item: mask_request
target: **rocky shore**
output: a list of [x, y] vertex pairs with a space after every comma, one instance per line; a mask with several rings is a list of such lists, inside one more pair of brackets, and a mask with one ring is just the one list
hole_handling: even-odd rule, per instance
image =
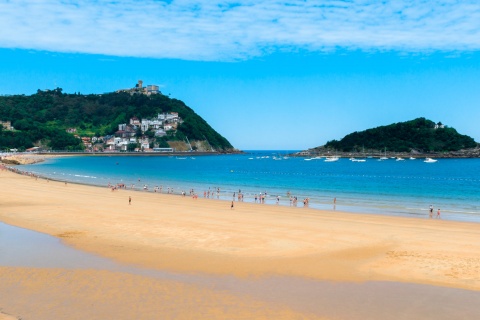
[[322, 156], [320, 157], [336, 156], [344, 158], [357, 157], [372, 157], [377, 158], [385, 156], [389, 158], [395, 157], [395, 158], [399, 157], [406, 158], [410, 157], [421, 158], [480, 158], [480, 147], [455, 151], [435, 152], [430, 152], [426, 153], [415, 150], [408, 152], [386, 152], [379, 150], [368, 150], [356, 152], [341, 152], [321, 147], [309, 149], [291, 155], [291, 156], [304, 157], [311, 157]]

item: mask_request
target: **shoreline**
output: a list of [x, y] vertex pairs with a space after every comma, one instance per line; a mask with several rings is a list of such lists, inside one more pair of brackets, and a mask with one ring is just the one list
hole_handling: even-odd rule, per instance
[[[11, 172], [0, 167], [0, 187], [3, 193], [0, 199], [0, 221], [11, 225], [52, 235], [73, 248], [111, 259], [121, 264], [191, 276], [204, 275], [221, 280], [232, 276], [239, 281], [269, 281], [276, 278], [307, 285], [319, 281], [338, 289], [339, 299], [350, 297], [339, 289], [348, 284], [386, 285], [385, 290], [396, 283], [426, 285], [429, 292], [451, 288], [463, 289], [474, 294], [480, 290], [480, 231], [476, 223], [384, 216], [237, 202], [232, 210], [229, 201], [176, 196], [119, 189], [113, 192], [108, 188], [41, 179]], [[238, 290], [225, 292], [198, 285], [102, 270], [44, 269], [0, 266], [0, 280], [6, 288], [0, 310], [6, 313], [43, 319], [38, 314], [60, 314], [71, 319], [83, 319], [87, 313], [89, 319], [105, 319], [98, 311], [103, 310], [117, 319], [157, 319], [159, 312], [166, 318], [211, 319], [332, 319], [295, 308], [303, 296], [296, 296], [296, 302], [278, 304], [287, 292], [277, 300], [265, 301], [242, 295]], [[382, 308], [374, 304], [367, 318], [382, 319], [376, 312]], [[45, 299], [56, 302], [67, 298], [66, 308], [52, 302], [44, 304]], [[287, 291], [296, 292], [300, 288], [287, 286]], [[338, 300], [330, 301], [327, 295], [321, 300], [328, 304]], [[370, 288], [372, 296], [382, 294]]]
[[[310, 193], [301, 190], [291, 194], [288, 190], [275, 189], [270, 187], [269, 192], [265, 199], [267, 205], [277, 205], [276, 199], [279, 195], [279, 206], [289, 206], [293, 208], [300, 208], [304, 207], [302, 200], [306, 199], [310, 200], [307, 206], [315, 210], [340, 211], [360, 214], [364, 213], [378, 215], [384, 215], [400, 217], [410, 217], [420, 219], [429, 217], [428, 207], [431, 202], [421, 197], [412, 197], [408, 199], [395, 198], [382, 196], [369, 199], [369, 195], [358, 197], [354, 194], [330, 193], [330, 195]], [[165, 193], [170, 193], [178, 195], [189, 190], [195, 189], [199, 197], [202, 197], [202, 190], [207, 192], [207, 187], [197, 182], [190, 184], [183, 183], [176, 181], [167, 181], [142, 179], [149, 186], [148, 190], [142, 190], [142, 184], [137, 185], [137, 179], [121, 177], [118, 184], [123, 185], [129, 190]], [[442, 218], [446, 220], [480, 223], [480, 212], [471, 207], [469, 203], [449, 203], [446, 198], [436, 200], [438, 206], [442, 208]], [[114, 179], [102, 177], [91, 177], [87, 172], [85, 176], [79, 175], [43, 174], [36, 171], [33, 166], [23, 172], [35, 174], [42, 178], [56, 181], [103, 187], [117, 185]], [[219, 185], [222, 189], [219, 195], [203, 195], [204, 198], [214, 198], [230, 201], [232, 193], [236, 193], [236, 187]], [[236, 201], [255, 203], [254, 198], [261, 193], [254, 189], [248, 186], [243, 186], [242, 199], [234, 199]], [[56, 158], [69, 157], [83, 157], [77, 154], [45, 157], [26, 154], [26, 158], [34, 163]], [[288, 195], [298, 197], [298, 203], [288, 199]], [[165, 186], [162, 192], [160, 185]], [[23, 171], [20, 166], [17, 171]], [[10, 166], [13, 170], [16, 166]], [[118, 155], [108, 155], [114, 157]], [[159, 190], [154, 190], [157, 186]]]
[[[323, 280], [358, 281], [383, 280], [429, 284], [475, 290], [480, 290], [480, 280], [470, 276], [470, 282], [459, 279], [457, 271], [439, 276], [416, 274], [407, 278], [383, 269], [381, 265], [392, 260], [406, 260], [411, 265], [410, 255], [396, 247], [404, 247], [404, 242], [414, 244], [418, 235], [413, 231], [424, 231], [434, 233], [437, 237], [428, 237], [430, 245], [446, 236], [446, 232], [454, 231], [460, 243], [463, 239], [458, 230], [464, 230], [473, 240], [480, 240], [480, 232], [476, 223], [347, 213], [306, 208], [295, 208], [237, 202], [231, 211], [229, 201], [137, 192], [120, 189], [112, 192], [109, 188], [72, 184], [33, 178], [2, 170], [0, 184], [9, 196], [3, 206], [15, 211], [0, 213], [0, 220], [6, 223], [56, 236], [74, 247], [127, 263], [137, 263], [146, 267], [163, 268], [185, 272], [210, 272], [221, 274], [233, 274], [238, 276], [276, 274], [312, 277]], [[167, 261], [158, 261], [144, 254], [158, 250], [177, 258]], [[434, 258], [442, 247], [432, 248], [432, 253], [416, 244], [414, 249], [422, 252], [420, 256]], [[359, 257], [362, 262], [350, 270], [343, 259], [351, 260], [350, 254]], [[380, 226], [394, 233], [401, 232], [401, 242], [393, 241], [389, 233], [381, 230]], [[133, 224], [143, 232], [125, 236], [121, 230], [134, 230]], [[304, 239], [298, 235], [295, 227], [312, 237]], [[457, 248], [449, 253], [458, 258], [468, 252], [456, 252]], [[92, 200], [100, 195], [108, 202], [109, 206], [102, 206], [102, 199]], [[129, 214], [130, 209], [140, 207], [142, 213]], [[18, 186], [14, 188], [23, 190], [20, 194], [7, 185], [14, 183]], [[112, 218], [120, 225], [114, 228], [108, 225]], [[330, 263], [322, 262], [325, 257], [332, 258], [334, 269]], [[371, 231], [370, 237], [361, 230], [366, 227]], [[88, 224], [97, 219], [100, 226], [92, 226]], [[232, 228], [231, 223], [239, 223], [239, 230]], [[477, 246], [480, 253], [480, 241], [467, 246]], [[133, 197], [132, 206], [128, 205], [128, 196]], [[222, 267], [214, 267], [212, 261], [217, 261]], [[123, 250], [111, 250], [121, 244]], [[184, 216], [176, 216], [174, 212], [183, 212]], [[480, 266], [480, 254], [475, 264]], [[379, 265], [366, 260], [378, 260]], [[15, 205], [8, 204], [16, 198]], [[153, 227], [148, 222], [159, 223]], [[467, 268], [469, 275], [473, 268]], [[36, 205], [43, 210], [35, 210]], [[67, 187], [69, 194], [64, 196]], [[263, 231], [272, 228], [271, 232]]]

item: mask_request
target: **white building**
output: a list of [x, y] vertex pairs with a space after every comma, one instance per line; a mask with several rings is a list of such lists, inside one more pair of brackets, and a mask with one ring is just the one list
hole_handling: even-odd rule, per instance
[[148, 149], [150, 148], [150, 144], [148, 138], [144, 138], [140, 140], [141, 148], [142, 149]]

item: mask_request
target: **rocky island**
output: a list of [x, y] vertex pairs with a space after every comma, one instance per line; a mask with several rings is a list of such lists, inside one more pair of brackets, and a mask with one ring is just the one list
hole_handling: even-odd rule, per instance
[[423, 157], [446, 158], [473, 158], [480, 157], [480, 145], [469, 136], [458, 133], [456, 129], [446, 126], [440, 122], [436, 123], [430, 120], [423, 118], [419, 118], [409, 121], [396, 123], [349, 134], [340, 140], [336, 140], [328, 141], [325, 145], [298, 152], [295, 156], [325, 156], [352, 157]]

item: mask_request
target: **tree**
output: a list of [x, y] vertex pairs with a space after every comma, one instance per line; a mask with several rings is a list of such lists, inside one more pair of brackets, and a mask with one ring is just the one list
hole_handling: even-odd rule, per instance
[[131, 152], [135, 151], [135, 150], [138, 146], [138, 144], [136, 143], [129, 143], [127, 146], [127, 151]]

